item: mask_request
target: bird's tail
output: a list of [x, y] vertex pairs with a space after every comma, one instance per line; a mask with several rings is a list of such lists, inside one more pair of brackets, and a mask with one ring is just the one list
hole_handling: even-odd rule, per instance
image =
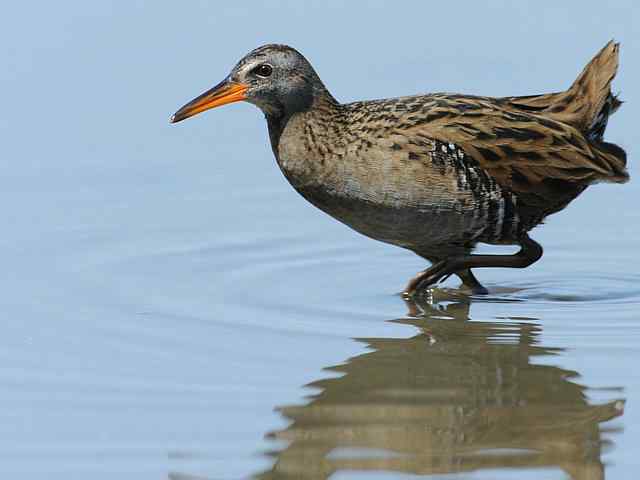
[[603, 137], [609, 117], [623, 104], [611, 91], [611, 83], [615, 76], [618, 68], [619, 44], [611, 40], [600, 50], [586, 66], [567, 91], [524, 97], [510, 97], [509, 101], [519, 108], [536, 113], [572, 126], [584, 134], [591, 144], [602, 163], [607, 166], [610, 173], [601, 180], [623, 182], [629, 178], [626, 169], [626, 152], [618, 146], [604, 141]]

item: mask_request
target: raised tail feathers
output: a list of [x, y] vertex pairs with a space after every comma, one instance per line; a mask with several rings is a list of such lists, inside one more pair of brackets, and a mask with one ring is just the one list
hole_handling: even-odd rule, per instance
[[518, 108], [535, 113], [572, 126], [581, 132], [590, 142], [599, 161], [610, 173], [603, 176], [602, 181], [623, 182], [629, 179], [626, 169], [626, 153], [621, 147], [604, 141], [603, 136], [610, 116], [623, 104], [611, 91], [611, 84], [616, 74], [619, 62], [619, 44], [612, 40], [601, 49], [586, 66], [567, 91], [561, 92], [523, 97], [512, 97], [505, 99]]
[[601, 180], [613, 182], [626, 182], [629, 177], [626, 167], [627, 160], [625, 151], [621, 147], [603, 140], [604, 133], [610, 116], [621, 106], [622, 102], [611, 91], [611, 83], [616, 75], [619, 63], [619, 44], [611, 40], [586, 66], [578, 77], [566, 92], [567, 111], [568, 119], [564, 122], [572, 124], [586, 135], [590, 141], [600, 161], [608, 167], [609, 174]]
[[587, 65], [566, 93], [575, 96], [570, 109], [574, 114], [578, 129], [586, 133], [591, 140], [602, 140], [609, 116], [619, 108], [622, 102], [616, 96], [611, 93], [611, 83], [616, 75], [619, 62], [619, 44], [611, 40]]
[[616, 74], [618, 66], [619, 44], [611, 41], [600, 50], [586, 66], [567, 91], [522, 97], [510, 97], [506, 99], [515, 106], [524, 110], [535, 112], [566, 124], [572, 125], [580, 131], [587, 135], [596, 129], [603, 130], [602, 124], [606, 125], [606, 118], [617, 110], [622, 103], [616, 96], [611, 93], [611, 83]]

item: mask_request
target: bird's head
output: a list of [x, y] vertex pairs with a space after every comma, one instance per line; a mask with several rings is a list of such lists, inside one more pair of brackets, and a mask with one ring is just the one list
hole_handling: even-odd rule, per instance
[[318, 95], [328, 95], [316, 72], [302, 54], [290, 47], [283, 45], [270, 44], [255, 49], [240, 60], [224, 80], [182, 107], [172, 117], [170, 122], [175, 123], [212, 108], [237, 101], [246, 101], [257, 106], [268, 116], [281, 116], [309, 109]]

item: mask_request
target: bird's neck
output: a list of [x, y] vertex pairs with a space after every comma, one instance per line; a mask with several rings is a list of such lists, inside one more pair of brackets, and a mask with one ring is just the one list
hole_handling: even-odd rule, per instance
[[294, 109], [288, 109], [284, 107], [270, 112], [265, 112], [272, 149], [277, 160], [279, 156], [279, 147], [282, 135], [291, 119], [295, 116], [305, 114], [312, 118], [319, 123], [323, 123], [332, 119], [341, 111], [341, 105], [323, 86], [314, 92], [312, 101], [308, 102], [302, 107]]

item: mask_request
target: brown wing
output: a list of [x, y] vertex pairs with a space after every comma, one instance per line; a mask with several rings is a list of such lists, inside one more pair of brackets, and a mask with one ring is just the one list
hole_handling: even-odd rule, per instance
[[585, 185], [592, 182], [602, 180], [618, 182], [625, 181], [628, 177], [618, 157], [601, 146], [592, 144], [574, 127], [538, 114], [520, 111], [510, 106], [508, 102], [492, 98], [442, 94], [432, 96], [428, 114], [404, 125], [405, 135], [417, 134], [458, 145], [501, 185], [515, 192], [529, 192], [542, 188], [546, 182], [563, 182]]

